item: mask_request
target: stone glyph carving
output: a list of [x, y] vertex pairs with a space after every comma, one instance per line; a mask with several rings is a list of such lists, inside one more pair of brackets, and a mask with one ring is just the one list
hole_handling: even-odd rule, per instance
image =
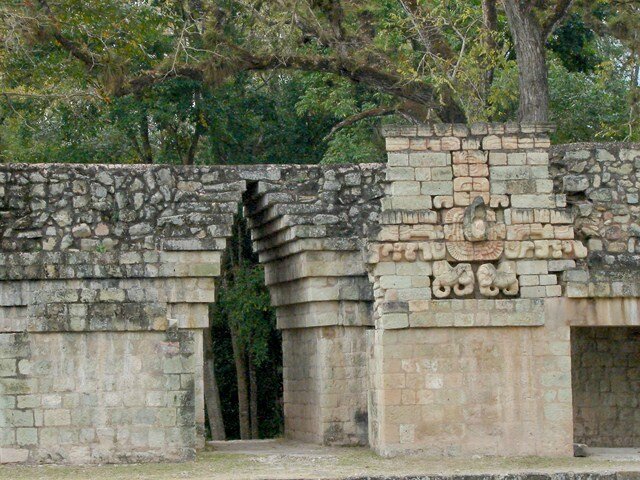
[[492, 297], [496, 296], [501, 292], [505, 295], [512, 296], [517, 295], [519, 291], [519, 285], [516, 273], [516, 267], [515, 262], [505, 261], [499, 264], [498, 269], [492, 264], [483, 264], [478, 268], [477, 275], [480, 293], [485, 296]]
[[453, 197], [454, 196], [446, 195], [442, 195], [438, 196], [435, 196], [433, 200], [433, 204], [434, 208], [439, 209], [448, 208], [452, 208], [454, 204]]
[[504, 247], [504, 242], [500, 241], [487, 241], [478, 243], [466, 242], [447, 242], [446, 246], [447, 250], [451, 257], [458, 261], [488, 261], [497, 260], [501, 257]]
[[378, 246], [378, 255], [373, 254], [370, 258], [370, 263], [377, 263], [380, 261], [386, 261], [391, 260], [395, 262], [405, 261], [414, 262], [419, 259], [425, 261], [440, 260], [446, 258], [446, 248], [444, 242], [397, 242], [393, 243], [385, 243]]
[[462, 263], [452, 266], [445, 260], [433, 262], [433, 273], [435, 278], [433, 282], [432, 289], [433, 293], [436, 298], [444, 298], [450, 295], [452, 290], [456, 296], [463, 296], [471, 294], [474, 289], [475, 279], [473, 271], [470, 264], [466, 263]]
[[489, 261], [499, 259], [503, 251], [503, 241], [506, 235], [506, 225], [496, 223], [496, 213], [488, 208], [483, 198], [478, 196], [465, 208], [454, 208], [444, 213], [444, 232], [448, 253], [454, 259], [460, 261]]
[[508, 195], [504, 195], [500, 194], [502, 195], [491, 195], [490, 200], [490, 204], [491, 208], [508, 208], [510, 204], [510, 200]]
[[585, 258], [587, 255], [587, 249], [580, 241], [574, 240], [529, 240], [525, 241], [509, 241], [505, 242], [504, 249], [505, 257], [511, 260], [528, 258], [545, 259], [580, 258]]
[[401, 225], [399, 228], [399, 234], [400, 240], [436, 240], [443, 239], [444, 237], [443, 227], [439, 225], [427, 224], [420, 224], [418, 225]]
[[444, 242], [423, 242], [418, 245], [422, 255], [422, 260], [428, 261], [435, 260], [443, 260], [446, 256], [446, 248]]

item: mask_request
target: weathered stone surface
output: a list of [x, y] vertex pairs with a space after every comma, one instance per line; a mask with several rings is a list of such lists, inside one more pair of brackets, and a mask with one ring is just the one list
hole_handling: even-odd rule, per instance
[[479, 124], [387, 128], [387, 165], [200, 167], [67, 165], [0, 165], [0, 424], [3, 428], [0, 462], [96, 463], [190, 458], [203, 441], [202, 331], [208, 324], [207, 305], [215, 300], [215, 277], [221, 274], [221, 259], [239, 207], [243, 207], [283, 334], [285, 433], [290, 437], [334, 445], [367, 444], [385, 455], [427, 449], [431, 454], [572, 455], [574, 418], [571, 411], [570, 326], [638, 325], [636, 297], [640, 297], [638, 146], [602, 144], [549, 147], [549, 125]]
[[[3, 462], [101, 463], [191, 458], [204, 433], [201, 329], [208, 326], [208, 304], [215, 301], [214, 277], [220, 274], [221, 257], [239, 205], [244, 204], [255, 246], [269, 273], [267, 277], [281, 328], [320, 330], [323, 347], [317, 355], [325, 373], [321, 378], [312, 375], [298, 380], [303, 401], [315, 388], [329, 399], [349, 389], [354, 397], [340, 402], [325, 399], [317, 404], [319, 423], [312, 423], [311, 435], [316, 441], [334, 444], [366, 444], [366, 400], [364, 350], [364, 328], [371, 323], [370, 306], [372, 296], [361, 251], [370, 228], [377, 229], [384, 166], [285, 166], [176, 168], [163, 166], [13, 166], [0, 169], [2, 221], [0, 225], [0, 328], [0, 418], [9, 435], [3, 442]], [[333, 369], [350, 369], [347, 386], [334, 379]], [[293, 388], [285, 399], [285, 409], [290, 412], [299, 400]], [[300, 427], [288, 421], [287, 435], [299, 437]], [[47, 201], [25, 202], [30, 195]], [[285, 342], [285, 352], [299, 346]], [[98, 412], [107, 407], [111, 413], [106, 417]]]

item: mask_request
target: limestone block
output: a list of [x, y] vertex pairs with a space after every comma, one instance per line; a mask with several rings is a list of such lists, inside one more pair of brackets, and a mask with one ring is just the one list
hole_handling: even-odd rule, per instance
[[488, 135], [483, 138], [482, 142], [482, 146], [483, 150], [497, 150], [502, 149], [502, 138], [498, 136], [494, 135]]
[[411, 151], [422, 151], [427, 150], [429, 146], [429, 142], [427, 139], [423, 138], [410, 138], [410, 147]]
[[456, 152], [453, 153], [453, 165], [466, 164], [470, 165], [473, 164], [485, 164], [487, 161], [487, 153], [485, 152], [474, 150], [464, 150], [466, 151]]
[[411, 153], [409, 159], [409, 165], [415, 167], [443, 167], [451, 165], [451, 156], [449, 153], [439, 152], [427, 152], [423, 153]]
[[395, 196], [415, 196], [420, 194], [421, 183], [416, 181], [394, 181], [391, 185], [391, 194]]
[[427, 182], [421, 182], [421, 191], [423, 195], [440, 196], [453, 195], [453, 186], [452, 182], [448, 181], [429, 181]]
[[[392, 200], [392, 208], [400, 210], [427, 210], [432, 208], [432, 203], [431, 196], [424, 194], [417, 196], [410, 196], [394, 197]], [[423, 190], [424, 193], [424, 187]]]
[[511, 196], [511, 205], [516, 208], [552, 208], [556, 207], [556, 196], [543, 194], [539, 195], [520, 194]]
[[405, 167], [409, 165], [409, 153], [389, 152], [387, 156], [387, 165], [390, 167]]
[[386, 151], [396, 151], [409, 150], [410, 142], [409, 138], [397, 137], [386, 137]]
[[488, 162], [490, 166], [503, 166], [507, 165], [507, 154], [503, 152], [498, 152], [490, 151], [488, 157]]
[[443, 150], [448, 151], [455, 150], [460, 150], [461, 146], [461, 142], [460, 138], [451, 136], [441, 137], [440, 149]]

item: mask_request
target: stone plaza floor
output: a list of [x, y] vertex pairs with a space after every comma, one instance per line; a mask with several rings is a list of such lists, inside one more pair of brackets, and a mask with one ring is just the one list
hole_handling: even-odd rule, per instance
[[[585, 458], [544, 458], [536, 457], [514, 458], [481, 457], [461, 458], [436, 458], [419, 455], [390, 458], [381, 458], [365, 448], [333, 448], [280, 440], [209, 442], [205, 451], [200, 452], [195, 462], [179, 463], [90, 466], [83, 467], [47, 466], [0, 466], [0, 480], [167, 480], [171, 479], [218, 480], [286, 480], [326, 479], [375, 480], [393, 479], [468, 480], [470, 475], [476, 480], [485, 479], [498, 480], [506, 478], [513, 480], [552, 480], [595, 480], [601, 478], [609, 480], [623, 480], [640, 479], [640, 449], [597, 449], [594, 456]], [[579, 475], [587, 472], [595, 475]]]

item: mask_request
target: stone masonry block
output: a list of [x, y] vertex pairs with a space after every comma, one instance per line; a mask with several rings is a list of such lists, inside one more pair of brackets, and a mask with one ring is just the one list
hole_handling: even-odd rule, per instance
[[443, 167], [451, 164], [451, 156], [449, 153], [439, 152], [427, 152], [423, 153], [411, 153], [409, 159], [409, 165], [415, 167]]
[[409, 165], [409, 153], [390, 152], [387, 156], [388, 159], [386, 164], [390, 167], [401, 167]]
[[520, 260], [516, 262], [517, 273], [520, 275], [539, 275], [548, 273], [548, 262], [545, 260]]
[[449, 181], [443, 181], [439, 182], [433, 181], [427, 182], [421, 182], [421, 191], [423, 195], [439, 196], [442, 195], [453, 195], [453, 183]]

